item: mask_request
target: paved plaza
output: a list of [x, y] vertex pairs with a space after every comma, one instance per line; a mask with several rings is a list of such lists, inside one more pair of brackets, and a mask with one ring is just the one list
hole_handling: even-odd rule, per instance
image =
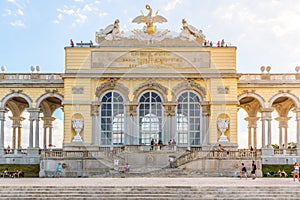
[[254, 180], [250, 178], [246, 179], [244, 178], [242, 179], [238, 178], [211, 177], [207, 178], [19, 178], [0, 178], [0, 185], [13, 186], [78, 186], [220, 186], [224, 187], [249, 186], [249, 187], [254, 186], [291, 186], [300, 185], [299, 181], [294, 182], [292, 178], [258, 178]]

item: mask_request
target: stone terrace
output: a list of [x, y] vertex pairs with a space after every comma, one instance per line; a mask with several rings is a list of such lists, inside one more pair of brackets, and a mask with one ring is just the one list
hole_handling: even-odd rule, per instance
[[18, 179], [2, 178], [0, 181], [1, 186], [0, 191], [0, 199], [299, 199], [300, 193], [300, 181], [294, 182], [292, 178], [260, 178], [253, 180], [250, 178], [246, 179], [232, 178], [26, 178]]

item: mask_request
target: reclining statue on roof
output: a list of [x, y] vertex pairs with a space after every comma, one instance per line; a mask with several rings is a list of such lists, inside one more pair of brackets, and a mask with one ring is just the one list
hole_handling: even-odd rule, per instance
[[119, 23], [120, 23], [119, 19], [116, 19], [114, 23], [108, 26], [104, 29], [100, 29], [99, 32], [96, 33], [96, 38], [105, 38], [103, 39], [111, 41], [114, 40], [119, 40], [124, 37], [123, 36], [124, 32], [122, 30], [121, 32], [119, 27], [120, 27]]
[[191, 41], [196, 39], [197, 38], [198, 38], [202, 40], [204, 40], [205, 36], [203, 35], [202, 30], [199, 30], [195, 27], [191, 25], [189, 25], [185, 19], [182, 19], [182, 26], [181, 31], [179, 35], [180, 39], [185, 40], [187, 40]]

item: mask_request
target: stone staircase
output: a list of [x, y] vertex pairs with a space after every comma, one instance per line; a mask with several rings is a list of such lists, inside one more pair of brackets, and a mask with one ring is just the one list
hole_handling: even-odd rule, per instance
[[196, 199], [247, 199], [299, 199], [300, 193], [299, 185], [287, 186], [277, 185], [279, 186], [270, 186], [266, 187], [262, 186], [255, 186], [251, 187], [243, 186], [0, 186], [0, 199], [47, 199], [101, 199], [105, 200], [110, 199], [118, 200], [125, 199], [153, 199], [157, 200], [162, 199], [185, 199], [189, 200]]

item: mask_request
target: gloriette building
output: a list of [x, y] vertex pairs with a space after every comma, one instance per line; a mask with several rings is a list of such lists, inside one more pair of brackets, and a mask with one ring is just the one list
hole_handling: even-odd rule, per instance
[[[167, 19], [157, 14], [153, 16], [151, 7], [147, 5], [148, 15], [141, 15], [133, 19], [133, 23], [144, 23], [144, 29], [134, 29], [130, 36], [125, 36], [119, 26], [120, 22], [117, 18], [113, 24], [96, 32], [95, 42], [80, 43], [65, 47], [65, 72], [60, 74], [56, 73], [20, 73], [16, 74], [2, 73], [0, 77], [0, 120], [1, 124], [0, 135], [0, 163], [40, 163], [40, 176], [49, 176], [55, 169], [56, 163], [63, 162], [65, 176], [87, 176], [98, 175], [110, 169], [129, 163], [133, 171], [144, 172], [160, 169], [169, 165], [169, 159], [173, 158], [178, 167], [198, 171], [204, 175], [222, 175], [234, 176], [239, 173], [239, 165], [242, 160], [250, 166], [250, 162], [255, 159], [261, 171], [261, 164], [291, 164], [299, 158], [300, 133], [299, 68], [292, 74], [270, 74], [270, 68], [261, 67], [261, 73], [253, 74], [242, 74], [236, 72], [236, 48], [223, 41], [217, 46], [208, 44], [202, 31], [182, 19], [182, 28], [177, 36], [171, 35], [169, 30], [161, 30], [158, 23], [166, 23]], [[64, 116], [63, 149], [48, 149], [53, 140], [52, 134], [53, 128], [54, 110], [63, 108]], [[238, 120], [238, 109], [244, 109], [248, 115], [248, 149], [238, 149]], [[278, 121], [279, 133], [279, 149], [275, 151], [272, 145], [271, 121]], [[29, 120], [29, 148], [22, 148], [22, 124], [23, 120]], [[288, 123], [293, 123], [296, 128], [296, 148], [288, 148]], [[4, 131], [5, 117], [10, 110], [11, 131]], [[258, 123], [261, 128], [261, 149], [256, 148]], [[7, 136], [12, 138], [9, 151], [3, 142]], [[289, 111], [296, 112], [296, 121], [290, 122]], [[215, 150], [220, 143], [226, 150], [220, 153]], [[30, 115], [29, 119], [24, 119], [21, 115], [26, 110]], [[279, 116], [273, 120], [271, 114], [275, 109]], [[163, 144], [160, 149], [154, 145], [156, 141]], [[173, 139], [177, 144], [167, 145]]]

